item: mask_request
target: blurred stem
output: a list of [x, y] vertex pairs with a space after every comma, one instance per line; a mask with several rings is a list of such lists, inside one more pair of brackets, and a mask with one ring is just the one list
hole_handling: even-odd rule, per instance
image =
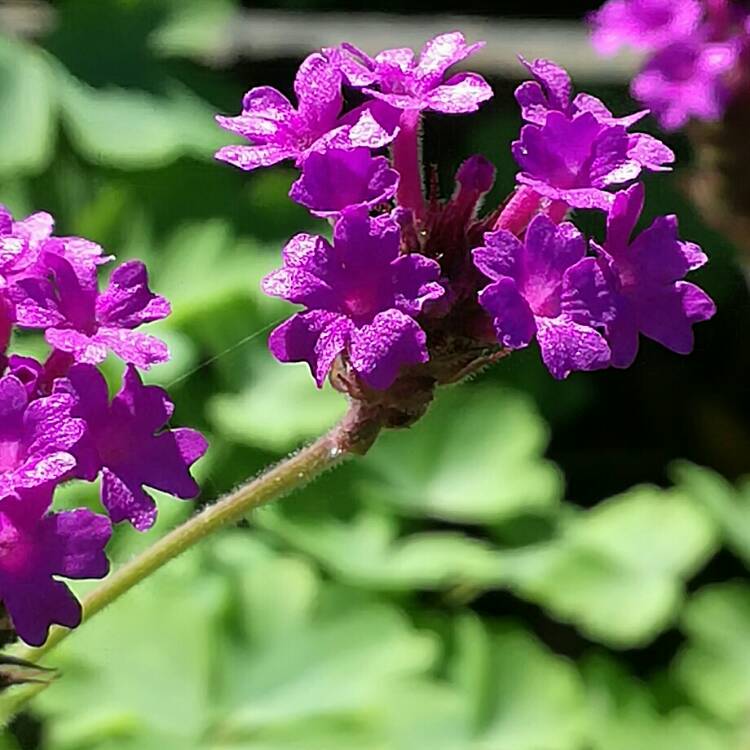
[[[219, 529], [237, 523], [251, 511], [306, 485], [323, 473], [353, 455], [366, 453], [377, 437], [382, 427], [378, 409], [353, 401], [346, 415], [332, 430], [310, 445], [295, 453], [183, 523], [108, 577], [82, 600], [83, 624], [176, 557]], [[0, 707], [0, 727], [22, 708], [25, 703], [47, 686], [40, 684], [23, 685], [3, 697]], [[24, 647], [14, 651], [14, 656], [34, 663], [75, 631], [55, 626], [44, 645], [38, 648]]]
[[423, 179], [419, 138], [421, 114], [419, 110], [404, 110], [401, 115], [399, 123], [399, 132], [392, 146], [393, 163], [400, 176], [397, 197], [398, 205], [412, 210], [416, 219], [424, 218], [425, 208], [423, 192]]

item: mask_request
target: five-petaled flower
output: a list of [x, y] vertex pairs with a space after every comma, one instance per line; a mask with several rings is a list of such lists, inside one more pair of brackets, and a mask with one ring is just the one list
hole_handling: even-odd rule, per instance
[[386, 216], [376, 220], [370, 218], [365, 209], [354, 209], [343, 214], [336, 224], [332, 246], [324, 237], [299, 234], [288, 243], [283, 252], [284, 266], [263, 279], [263, 288], [266, 293], [306, 306], [305, 312], [296, 314], [273, 331], [270, 338], [270, 349], [281, 362], [308, 362], [318, 386], [322, 384], [336, 357], [344, 353], [354, 370], [371, 388], [384, 389], [391, 385], [402, 367], [425, 362], [429, 358], [425, 332], [415, 319], [429, 302], [437, 300], [446, 292], [439, 281], [440, 267], [438, 263], [419, 254], [399, 255], [400, 236], [398, 223]]

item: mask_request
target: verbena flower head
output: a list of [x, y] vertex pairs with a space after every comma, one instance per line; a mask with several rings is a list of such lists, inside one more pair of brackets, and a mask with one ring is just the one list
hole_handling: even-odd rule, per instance
[[485, 245], [473, 250], [474, 265], [492, 282], [480, 291], [478, 301], [490, 316], [498, 341], [508, 349], [524, 348], [535, 337], [539, 344], [543, 361], [555, 378], [564, 378], [575, 370], [594, 370], [606, 367], [610, 360], [610, 350], [604, 337], [585, 319], [579, 317], [566, 298], [573, 288], [570, 272], [578, 269], [586, 254], [586, 242], [579, 230], [567, 222], [557, 226], [546, 216], [538, 215], [527, 228], [523, 242], [510, 232], [501, 230], [484, 234]]
[[655, 53], [631, 82], [631, 90], [634, 97], [648, 106], [663, 128], [670, 131], [679, 129], [688, 123], [690, 119], [715, 120], [721, 116], [732, 94], [726, 78], [739, 60], [740, 46], [734, 42], [708, 42], [695, 38], [675, 42]]
[[56, 579], [60, 576], [71, 579], [102, 578], [107, 574], [109, 566], [104, 549], [112, 533], [109, 520], [86, 509], [79, 509], [58, 513], [49, 513], [52, 497], [51, 485], [32, 490], [0, 495], [0, 598], [9, 614], [18, 635], [31, 645], [38, 646], [43, 643], [52, 623], [74, 628], [81, 622], [81, 606], [63, 582]]
[[611, 296], [610, 304], [614, 313], [607, 324], [607, 336], [612, 352], [612, 364], [617, 367], [629, 367], [637, 353], [639, 332], [677, 353], [686, 355], [694, 349], [693, 324], [710, 319], [715, 314], [715, 305], [708, 295], [696, 285], [683, 280], [686, 274], [706, 263], [707, 257], [696, 244], [678, 240], [677, 219], [674, 215], [659, 217], [644, 231], [632, 238], [633, 231], [642, 210], [644, 199], [644, 187], [639, 184], [617, 195], [608, 217], [606, 241], [601, 245], [591, 243], [600, 258], [602, 274]]
[[672, 42], [689, 37], [698, 27], [705, 12], [700, 0], [608, 0], [601, 9], [590, 15], [589, 20], [592, 26], [592, 42], [597, 51], [605, 55], [615, 54], [622, 46], [629, 46], [639, 50], [652, 51]]
[[314, 215], [322, 217], [335, 217], [348, 207], [361, 207], [372, 209], [395, 196], [399, 177], [398, 172], [391, 168], [388, 159], [382, 156], [373, 157], [368, 149], [360, 148], [351, 150], [333, 149], [320, 153], [312, 153], [305, 159], [301, 176], [292, 186], [289, 197], [309, 209]]
[[[136, 370], [168, 359], [164, 343], [133, 329], [168, 315], [169, 303], [149, 289], [145, 266], [133, 260], [115, 269], [105, 292], [98, 292], [98, 268], [112, 259], [97, 244], [80, 237], [53, 237], [53, 218], [42, 211], [18, 222], [0, 205], [0, 609], [9, 613], [15, 632], [28, 643], [41, 645], [52, 622], [74, 628], [80, 621], [81, 607], [59, 578], [95, 578], [104, 576], [109, 566], [103, 550], [111, 533], [111, 520], [83, 508], [58, 514], [51, 510], [55, 490], [62, 482], [82, 478], [91, 482], [101, 473], [103, 501], [114, 521], [129, 520], [139, 528], [148, 528], [155, 516], [155, 507], [142, 488], [147, 485], [184, 498], [197, 496], [198, 489], [188, 469], [206, 450], [205, 440], [192, 429], [163, 429], [173, 410], [164, 390], [142, 384]], [[12, 334], [16, 327], [41, 329], [51, 350], [44, 363], [12, 352]], [[129, 362], [122, 391], [109, 404], [105, 380], [93, 365], [74, 362], [99, 363], [110, 350]]]
[[311, 151], [324, 150], [327, 144], [353, 148], [359, 146], [377, 147], [387, 144], [394, 136], [393, 127], [383, 126], [377, 116], [377, 112], [369, 108], [359, 110], [353, 118], [345, 119], [341, 117], [343, 99], [341, 91], [342, 79], [340, 71], [320, 53], [314, 53], [307, 58], [300, 67], [293, 86], [299, 103], [296, 109], [280, 91], [266, 85], [253, 89], [244, 96], [242, 114], [236, 117], [217, 116], [217, 121], [224, 128], [248, 139], [252, 145], [232, 145], [221, 148], [216, 154], [216, 158], [246, 170], [269, 166], [290, 159], [299, 163]]
[[121, 389], [110, 404], [105, 380], [96, 368], [89, 365], [78, 365], [71, 368], [66, 378], [56, 382], [59, 393], [74, 393], [77, 398], [76, 416], [81, 417], [87, 428], [85, 438], [76, 447], [77, 475], [91, 482], [101, 473], [101, 500], [113, 522], [129, 521], [139, 532], [149, 529], [156, 520], [157, 511], [154, 501], [144, 490], [144, 485], [184, 499], [192, 499], [198, 495], [200, 489], [188, 470], [207, 451], [207, 442], [201, 434], [189, 428], [165, 429], [175, 409], [162, 387], [144, 385], [134, 367], [126, 368]]
[[658, 171], [670, 168], [666, 166], [674, 160], [674, 155], [663, 143], [643, 134], [631, 134], [621, 125], [603, 123], [590, 111], [581, 112], [570, 117], [558, 111], [550, 111], [542, 126], [528, 124], [521, 129], [520, 139], [512, 144], [512, 152], [522, 171], [518, 176], [518, 182], [530, 186], [540, 194], [554, 200], [564, 201], [573, 208], [596, 208], [604, 210], [612, 203], [613, 196], [608, 190], [637, 179], [643, 169]]
[[283, 250], [284, 266], [263, 279], [263, 288], [266, 293], [306, 306], [305, 312], [297, 314], [274, 330], [270, 339], [271, 352], [282, 362], [308, 362], [318, 386], [322, 384], [335, 359], [342, 354], [363, 381], [373, 388], [384, 389], [391, 385], [402, 367], [427, 361], [426, 334], [415, 319], [430, 301], [438, 300], [445, 292], [439, 281], [440, 267], [438, 263], [419, 254], [399, 255], [400, 237], [398, 224], [389, 217], [372, 220], [364, 209], [354, 209], [345, 213], [336, 223], [332, 246], [324, 237], [301, 234], [294, 237]]
[[328, 51], [329, 56], [337, 65], [350, 85], [364, 88], [365, 92], [399, 110], [426, 110], [453, 114], [473, 112], [493, 95], [491, 87], [479, 74], [468, 72], [455, 74], [446, 80], [445, 76], [449, 68], [465, 59], [484, 46], [484, 42], [468, 44], [460, 31], [436, 36], [424, 45], [418, 59], [410, 48], [387, 49], [373, 58], [351, 45], [345, 44], [336, 50]]
[[[534, 78], [516, 90], [526, 124], [511, 148], [521, 168], [516, 189], [507, 201], [483, 214], [479, 208], [495, 182], [495, 166], [480, 154], [469, 158], [457, 169], [452, 196], [441, 199], [439, 174], [431, 172], [427, 195], [420, 157], [419, 128], [427, 114], [472, 112], [492, 95], [487, 83], [475, 73], [448, 74], [448, 69], [480, 48], [455, 31], [428, 41], [419, 55], [407, 49], [389, 49], [372, 57], [348, 43], [323, 51], [323, 58], [345, 83], [371, 99], [336, 122], [350, 122], [376, 103], [399, 118], [389, 158], [368, 148], [344, 147], [316, 131], [314, 149], [307, 140], [295, 159], [301, 172], [289, 195], [334, 226], [332, 242], [313, 234], [298, 234], [284, 247], [282, 267], [262, 280], [263, 291], [304, 307], [272, 332], [268, 343], [273, 354], [283, 362], [307, 362], [319, 387], [328, 375], [334, 387], [380, 411], [385, 426], [405, 426], [422, 416], [437, 385], [454, 382], [509, 352], [538, 341], [544, 362], [555, 378], [621, 364], [621, 353], [615, 338], [629, 295], [654, 295], [646, 273], [632, 286], [624, 263], [592, 244], [565, 218], [571, 209], [620, 212], [619, 188], [634, 183], [644, 171], [668, 170], [675, 154], [657, 138], [630, 130], [647, 112], [616, 117], [601, 100], [585, 93], [575, 94], [567, 72], [550, 60], [522, 61]], [[690, 321], [708, 317], [710, 300], [686, 313]], [[337, 78], [333, 111], [340, 118]], [[694, 292], [681, 292], [691, 304], [698, 299]], [[685, 349], [662, 337], [675, 351]]]

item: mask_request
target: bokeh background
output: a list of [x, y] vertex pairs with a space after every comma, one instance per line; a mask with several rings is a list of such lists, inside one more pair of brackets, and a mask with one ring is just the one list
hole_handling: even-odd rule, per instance
[[[750, 740], [750, 484], [741, 477], [750, 472], [750, 307], [745, 279], [731, 246], [704, 226], [682, 194], [691, 154], [679, 136], [669, 140], [682, 159], [676, 172], [649, 179], [646, 216], [678, 212], [683, 236], [702, 244], [712, 260], [697, 276], [719, 304], [716, 319], [699, 327], [694, 356], [683, 358], [645, 342], [631, 370], [574, 375], [561, 384], [550, 379], [534, 349], [519, 353], [472, 381], [445, 391], [416, 428], [386, 435], [364, 460], [352, 463], [181, 558], [91, 622], [47, 659], [64, 673], [0, 738], [1, 750], [749, 750]], [[300, 28], [325, 12], [346, 11], [352, 39], [369, 28], [364, 6], [333, 0], [241, 3], [230, 0], [73, 0], [53, 3], [0, 4], [0, 199], [19, 215], [46, 209], [57, 217], [57, 233], [87, 236], [122, 258], [141, 257], [151, 268], [153, 288], [173, 300], [174, 316], [152, 328], [170, 342], [174, 361], [149, 375], [176, 398], [176, 423], [198, 426], [210, 436], [211, 450], [199, 468], [204, 504], [327, 428], [345, 408], [340, 395], [316, 390], [303, 366], [280, 366], [266, 352], [266, 333], [290, 308], [259, 293], [258, 279], [278, 263], [280, 247], [293, 232], [326, 230], [285, 197], [294, 173], [282, 167], [248, 175], [212, 161], [212, 152], [229, 139], [212, 121], [214, 112], [237, 113], [243, 91], [265, 82], [289, 91], [297, 63], [282, 29], [266, 23], [261, 50], [242, 37], [262, 9], [314, 14], [291, 17]], [[429, 161], [439, 164], [446, 193], [456, 166], [471, 152], [481, 152], [499, 166], [495, 202], [512, 188], [515, 170], [508, 148], [521, 123], [511, 92], [523, 72], [484, 61], [497, 95], [476, 117], [428, 119], [425, 148]], [[546, 3], [461, 2], [460, 12], [479, 25], [538, 18], [528, 29], [556, 29]], [[160, 523], [146, 535], [120, 530], [110, 548], [115, 561], [127, 559], [193, 511], [195, 505], [162, 498]], [[578, 85], [604, 98], [619, 115], [631, 109], [624, 77], [606, 76], [581, 48]], [[399, 46], [399, 23], [438, 24], [457, 4], [435, 0], [385, 20], [392, 33], [382, 46]], [[96, 504], [96, 490], [72, 485], [58, 501]], [[595, 4], [567, 3], [555, 22], [578, 22]], [[404, 12], [403, 1], [379, 0], [377, 11]], [[39, 350], [37, 338], [19, 339], [20, 350]], [[529, 54], [523, 34], [513, 34], [518, 52]]]

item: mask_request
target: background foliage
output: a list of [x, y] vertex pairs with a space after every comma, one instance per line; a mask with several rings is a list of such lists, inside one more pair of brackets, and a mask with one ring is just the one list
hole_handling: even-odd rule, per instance
[[[701, 243], [713, 258], [701, 281], [719, 303], [717, 319], [700, 327], [696, 354], [686, 360], [646, 344], [636, 366], [626, 372], [578, 373], [562, 384], [551, 381], [534, 351], [521, 352], [470, 383], [445, 391], [425, 419], [409, 432], [387, 434], [366, 459], [348, 466], [178, 560], [92, 622], [48, 659], [65, 674], [0, 740], [1, 750], [282, 750], [720, 750], [745, 750], [750, 744], [750, 484], [740, 477], [750, 471], [747, 326], [750, 314], [745, 283], [730, 247], [703, 226], [681, 197], [681, 172], [651, 181], [649, 213], [679, 212], [683, 235]], [[279, 248], [294, 231], [323, 229], [285, 198], [293, 174], [281, 168], [248, 176], [212, 162], [211, 152], [227, 138], [211, 121], [214, 111], [236, 112], [243, 90], [263, 82], [289, 89], [296, 60], [210, 69], [192, 59], [224, 34], [233, 3], [156, 0], [73, 0], [57, 4], [56, 25], [35, 44], [0, 37], [0, 198], [19, 214], [45, 208], [58, 218], [58, 233], [89, 236], [120, 257], [142, 257], [152, 270], [153, 287], [173, 300], [175, 314], [161, 329], [175, 356], [150, 377], [175, 394], [178, 421], [207, 430], [213, 447], [201, 467], [205, 503], [330, 425], [344, 408], [340, 396], [316, 392], [304, 368], [276, 364], [265, 350], [265, 334], [288, 308], [259, 294], [258, 279], [278, 262]], [[471, 151], [480, 151], [499, 164], [497, 200], [512, 187], [514, 171], [507, 146], [519, 127], [510, 82], [497, 80], [495, 101], [475, 118], [435, 119], [428, 124], [427, 157], [441, 165], [446, 191], [452, 169]], [[144, 536], [121, 530], [112, 545], [114, 559], [125, 560], [192, 511], [192, 505], [162, 501], [159, 526]], [[629, 108], [624, 90], [600, 91], [619, 113]], [[40, 342], [29, 336], [18, 346], [33, 352]], [[60, 502], [86, 490], [71, 485]]]

